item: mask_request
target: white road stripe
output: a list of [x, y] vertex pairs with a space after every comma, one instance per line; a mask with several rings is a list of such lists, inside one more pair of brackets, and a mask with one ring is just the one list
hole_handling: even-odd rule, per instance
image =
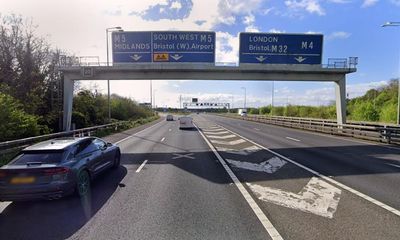
[[258, 128], [253, 128], [254, 130], [259, 131], [261, 130]]
[[207, 136], [210, 135], [216, 135], [229, 134], [229, 132], [228, 131], [216, 132], [208, 132], [204, 131], [204, 132]]
[[283, 240], [282, 236], [279, 233], [268, 218], [267, 217], [262, 211], [261, 209], [254, 200], [249, 193], [238, 179], [224, 160], [219, 154], [212, 144], [211, 144], [205, 136], [201, 131], [199, 131], [199, 128], [195, 125], [200, 134], [218, 159], [238, 189], [260, 221], [270, 236], [273, 240]]
[[145, 160], [136, 171], [136, 173], [140, 172], [144, 166], [147, 162], [149, 160]]
[[9, 205], [13, 202], [0, 202], [0, 215], [8, 206]]
[[300, 142], [300, 140], [293, 138], [290, 137], [286, 137], [286, 139], [292, 140], [298, 142]]
[[307, 167], [288, 158], [280, 154], [249, 139], [244, 137], [239, 134], [232, 131], [221, 126], [221, 127], [230, 132], [237, 135], [246, 140], [254, 144], [287, 161], [316, 175], [323, 179], [352, 193], [363, 199], [368, 201], [398, 216], [400, 216], [400, 211], [375, 199], [354, 189], [347, 186], [337, 181], [318, 172]]
[[231, 141], [227, 142], [228, 141], [213, 140], [209, 140], [213, 143], [223, 145], [227, 145], [231, 146], [236, 145], [243, 143], [247, 142], [246, 141], [242, 139], [238, 139], [238, 140]]
[[215, 139], [223, 139], [234, 138], [237, 136], [235, 135], [231, 134], [229, 135], [219, 136], [215, 136], [211, 135], [209, 136], [207, 135], [208, 138]]
[[164, 136], [161, 140], [162, 143], [165, 139], [165, 138]]
[[171, 131], [171, 129], [168, 130]]
[[394, 166], [392, 167], [400, 168], [400, 165], [393, 164], [389, 163], [384, 163], [387, 165]]
[[114, 143], [115, 144], [117, 145], [137, 135], [138, 134], [150, 129], [162, 123], [164, 123], [164, 121], [162, 121], [158, 123], [144, 129], [134, 134], [129, 136]]

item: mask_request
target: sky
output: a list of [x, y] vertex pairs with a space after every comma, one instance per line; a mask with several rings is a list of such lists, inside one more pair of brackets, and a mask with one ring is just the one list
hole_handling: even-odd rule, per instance
[[[30, 19], [37, 25], [37, 34], [45, 37], [54, 46], [78, 56], [94, 56], [81, 60], [106, 62], [106, 36], [105, 29], [109, 27], [120, 26], [126, 31], [176, 30], [197, 31], [216, 31], [216, 63], [238, 64], [239, 40], [237, 35], [241, 32], [306, 33], [324, 34], [323, 63], [327, 63], [329, 58], [338, 58], [359, 57], [358, 71], [347, 76], [347, 93], [350, 98], [362, 95], [369, 89], [385, 85], [389, 79], [396, 78], [400, 76], [400, 27], [380, 27], [387, 21], [400, 21], [400, 0], [240, 0], [112, 0], [107, 1], [97, 0], [0, 0], [0, 15], [17, 14]], [[174, 81], [158, 80], [153, 82], [153, 87], [156, 105], [178, 107], [180, 95], [185, 102], [198, 97], [200, 102], [212, 101], [233, 103], [233, 107], [242, 107], [244, 100], [244, 88], [246, 88], [248, 107], [256, 107], [271, 104], [272, 84], [274, 88], [274, 105], [294, 104], [309, 105], [327, 105], [335, 100], [334, 83], [297, 82], [215, 81]], [[149, 81], [122, 81], [111, 81], [111, 92], [134, 99], [139, 102], [150, 102]], [[81, 81], [80, 87], [96, 89], [106, 94], [107, 88], [106, 81]]]

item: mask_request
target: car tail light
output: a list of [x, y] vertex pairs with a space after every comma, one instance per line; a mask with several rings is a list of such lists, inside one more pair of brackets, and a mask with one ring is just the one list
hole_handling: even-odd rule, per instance
[[44, 170], [44, 174], [48, 176], [57, 175], [67, 174], [70, 170], [69, 168], [61, 167], [59, 168], [52, 168], [46, 169]]

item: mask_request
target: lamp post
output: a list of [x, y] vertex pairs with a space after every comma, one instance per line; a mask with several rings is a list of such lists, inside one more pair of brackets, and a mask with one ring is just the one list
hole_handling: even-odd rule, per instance
[[246, 88], [245, 87], [241, 87], [241, 89], [244, 89], [244, 109], [246, 109]]
[[[111, 32], [113, 31], [111, 30], [123, 31], [121, 27], [117, 26], [119, 27], [114, 27], [106, 28], [106, 42], [107, 60], [107, 68], [109, 65], [109, 52], [108, 33]], [[111, 81], [107, 80], [108, 94], [108, 122], [111, 122], [111, 116], [110, 99], [110, 82]]]
[[[400, 125], [400, 75], [398, 78], [398, 95], [397, 112], [397, 125]], [[384, 23], [381, 27], [398, 27], [400, 26], [400, 22], [388, 22]]]

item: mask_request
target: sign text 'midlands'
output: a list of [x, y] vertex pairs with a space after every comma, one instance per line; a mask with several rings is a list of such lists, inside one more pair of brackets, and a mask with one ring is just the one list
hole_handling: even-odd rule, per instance
[[285, 34], [263, 33], [240, 33], [240, 47], [239, 62], [242, 63], [271, 64], [321, 64], [322, 58], [323, 35], [317, 34]]
[[113, 61], [116, 63], [155, 62], [192, 62], [215, 63], [215, 32], [191, 32], [169, 31], [155, 31], [153, 32], [114, 32], [112, 41], [113, 45]]

